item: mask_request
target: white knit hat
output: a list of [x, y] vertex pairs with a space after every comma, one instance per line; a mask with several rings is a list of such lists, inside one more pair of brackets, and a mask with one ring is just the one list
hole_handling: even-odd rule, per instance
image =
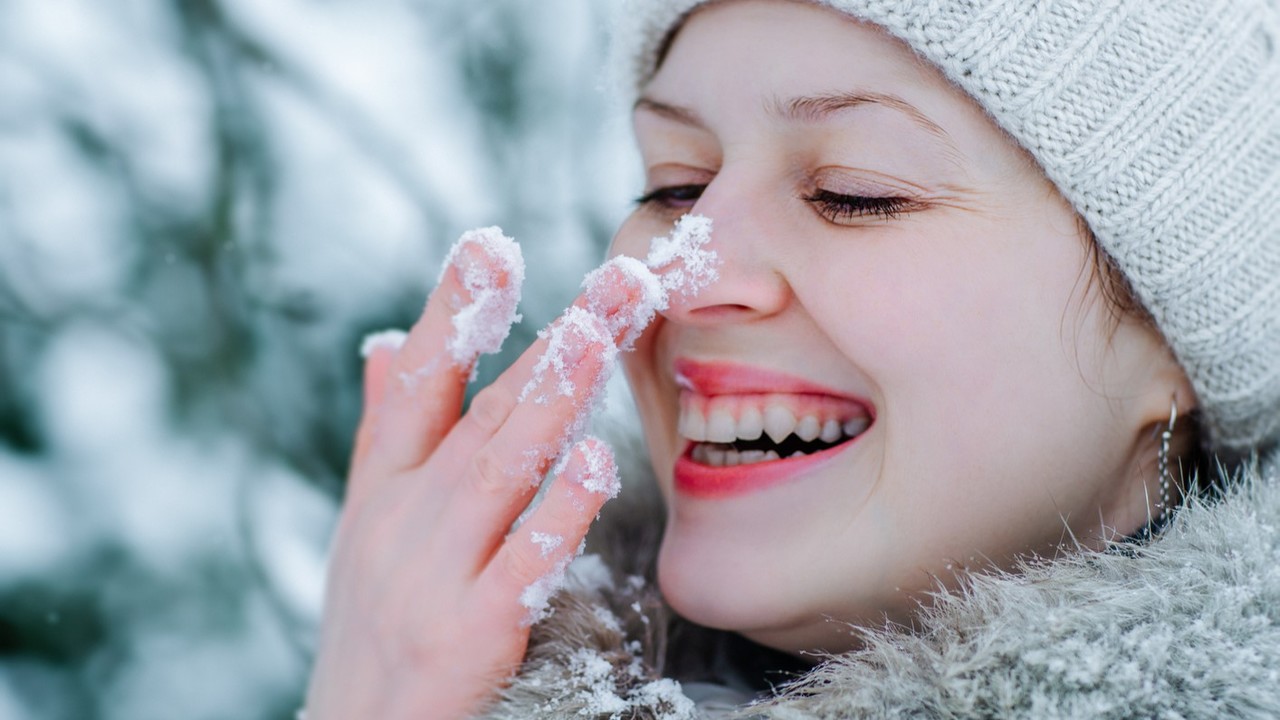
[[[1000, 126], [1036, 157], [1045, 172], [1088, 223], [1103, 249], [1113, 258], [1159, 326], [1196, 389], [1210, 447], [1229, 454], [1249, 453], [1277, 443], [1280, 433], [1280, 0], [811, 0], [880, 26], [901, 39], [981, 104]], [[655, 56], [673, 28], [705, 0], [624, 0], [615, 25], [613, 65], [628, 93], [635, 93], [655, 73]]]

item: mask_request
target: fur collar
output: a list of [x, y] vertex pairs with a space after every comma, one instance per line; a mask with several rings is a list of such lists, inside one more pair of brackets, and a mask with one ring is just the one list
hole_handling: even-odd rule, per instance
[[[773, 696], [727, 714], [741, 718], [1280, 718], [1280, 483], [1275, 462], [1246, 471], [1219, 502], [1190, 504], [1154, 542], [1028, 565], [1021, 573], [977, 576], [963, 590], [940, 596], [915, 631], [865, 630], [866, 649], [828, 660]], [[613, 560], [613, 577], [599, 558], [582, 558], [570, 586], [556, 598], [553, 614], [535, 627], [524, 667], [485, 718], [705, 718], [710, 714], [689, 700], [678, 683], [662, 677], [671, 620], [644, 576], [656, 547], [654, 508], [636, 509], [653, 499], [637, 493], [603, 520], [606, 541], [594, 530], [595, 551]]]

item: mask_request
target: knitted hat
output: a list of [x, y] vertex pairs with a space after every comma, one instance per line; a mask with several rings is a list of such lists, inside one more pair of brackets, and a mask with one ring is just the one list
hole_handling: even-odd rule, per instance
[[[902, 40], [976, 100], [996, 122], [1034, 156], [1065, 197], [1086, 220], [1105, 252], [1116, 262], [1164, 334], [1198, 394], [1210, 447], [1232, 455], [1262, 449], [1280, 440], [1280, 46], [1280, 0], [810, 0], [880, 26]], [[705, 0], [625, 0], [615, 26], [613, 69], [629, 93], [634, 93], [655, 73], [655, 55], [672, 30]]]

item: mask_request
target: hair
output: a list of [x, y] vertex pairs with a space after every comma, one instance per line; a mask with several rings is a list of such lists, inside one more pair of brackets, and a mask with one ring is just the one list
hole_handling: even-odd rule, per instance
[[[1079, 231], [1087, 249], [1086, 292], [1096, 291], [1113, 320], [1113, 330], [1124, 322], [1134, 322], [1164, 338], [1153, 315], [1138, 297], [1130, 281], [1114, 260], [1100, 245], [1095, 235], [1083, 217], [1077, 216]], [[1187, 412], [1180, 412], [1170, 453], [1175, 472], [1174, 478], [1182, 498], [1212, 499], [1218, 497], [1224, 488], [1222, 480], [1230, 474], [1221, 470], [1213, 453], [1208, 450], [1201, 425], [1199, 408]], [[1148, 527], [1147, 536], [1152, 532]]]
[[1130, 281], [1110, 255], [1101, 248], [1096, 236], [1084, 218], [1077, 214], [1077, 225], [1088, 250], [1089, 272], [1087, 277], [1086, 292], [1096, 289], [1116, 322], [1133, 321], [1158, 333], [1159, 329], [1152, 314], [1139, 299]]

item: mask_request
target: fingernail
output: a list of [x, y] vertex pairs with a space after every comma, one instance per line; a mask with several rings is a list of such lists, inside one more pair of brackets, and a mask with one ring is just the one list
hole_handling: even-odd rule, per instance
[[658, 277], [639, 260], [625, 256], [617, 256], [587, 275], [583, 283], [583, 292], [576, 304], [604, 321], [608, 332], [623, 351], [630, 350], [638, 337], [651, 322], [656, 313], [667, 308], [667, 293]]
[[511, 327], [522, 318], [517, 311], [524, 279], [525, 267], [519, 246], [496, 226], [468, 231], [463, 234], [450, 250], [439, 283], [444, 284], [448, 272], [466, 295], [458, 297], [452, 320], [454, 330], [446, 345], [456, 365], [469, 367], [480, 354], [497, 352], [508, 336]]

